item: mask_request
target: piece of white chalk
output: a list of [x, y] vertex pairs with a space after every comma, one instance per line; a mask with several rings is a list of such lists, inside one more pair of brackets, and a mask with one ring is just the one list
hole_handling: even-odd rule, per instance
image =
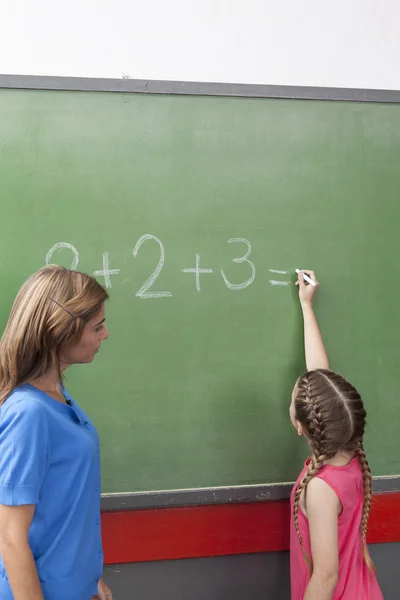
[[316, 287], [316, 282], [311, 279], [307, 274], [302, 271], [298, 269], [296, 269], [296, 273], [300, 274], [300, 272], [303, 276], [304, 280], [308, 282], [308, 283], [314, 287]]

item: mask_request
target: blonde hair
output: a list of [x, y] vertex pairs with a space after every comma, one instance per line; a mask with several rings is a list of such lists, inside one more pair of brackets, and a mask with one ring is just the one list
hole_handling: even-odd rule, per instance
[[295, 387], [294, 398], [295, 418], [301, 423], [305, 430], [312, 450], [312, 456], [306, 473], [295, 492], [293, 513], [295, 528], [310, 574], [312, 573], [312, 561], [305, 550], [298, 520], [298, 510], [301, 493], [305, 491], [312, 478], [316, 476], [325, 461], [333, 457], [339, 450], [354, 451], [358, 457], [362, 469], [364, 494], [361, 530], [363, 553], [364, 559], [370, 571], [374, 571], [374, 566], [368, 551], [366, 538], [372, 499], [372, 480], [371, 473], [363, 446], [363, 438], [366, 421], [366, 414], [361, 397], [355, 388], [341, 376], [328, 370], [319, 369], [307, 372], [298, 379]]
[[99, 312], [108, 295], [105, 289], [92, 277], [86, 274], [66, 269], [60, 266], [49, 265], [30, 276], [21, 287], [14, 301], [6, 327], [0, 341], [0, 405], [16, 387], [45, 374], [49, 368], [56, 367], [60, 382], [62, 379], [60, 361], [60, 353], [63, 346], [76, 343], [80, 340], [86, 323]]

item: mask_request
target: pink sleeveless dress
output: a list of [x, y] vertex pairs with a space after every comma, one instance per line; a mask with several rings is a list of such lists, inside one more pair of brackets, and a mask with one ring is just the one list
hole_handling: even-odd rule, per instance
[[[361, 524], [363, 504], [363, 479], [361, 466], [358, 457], [354, 457], [347, 466], [339, 467], [325, 465], [321, 468], [317, 476], [325, 481], [336, 493], [343, 507], [343, 511], [338, 518], [339, 554], [339, 577], [332, 600], [384, 600], [374, 573], [370, 573], [363, 557], [361, 535]], [[303, 600], [309, 580], [309, 575], [307, 567], [295, 529], [293, 515], [291, 521], [291, 591], [291, 600]], [[305, 549], [311, 557], [311, 551], [308, 520], [299, 506], [299, 525]], [[291, 497], [291, 504], [292, 510], [295, 491], [307, 470], [309, 459], [306, 463], [293, 489]]]

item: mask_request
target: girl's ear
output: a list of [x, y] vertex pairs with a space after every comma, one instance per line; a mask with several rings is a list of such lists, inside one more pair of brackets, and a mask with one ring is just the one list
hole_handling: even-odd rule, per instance
[[304, 434], [304, 429], [302, 425], [299, 421], [296, 421], [296, 428], [299, 436], [305, 435]]

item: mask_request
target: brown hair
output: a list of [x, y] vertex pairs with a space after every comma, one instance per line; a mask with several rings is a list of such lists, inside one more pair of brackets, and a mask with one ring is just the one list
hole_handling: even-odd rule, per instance
[[108, 296], [107, 291], [92, 277], [86, 274], [66, 269], [60, 266], [49, 265], [30, 276], [21, 287], [14, 301], [5, 330], [0, 341], [0, 405], [16, 387], [43, 375], [55, 365], [61, 382], [60, 352], [63, 346], [76, 343], [80, 340], [86, 323], [98, 313]]
[[305, 551], [298, 521], [298, 510], [301, 493], [306, 490], [308, 484], [318, 472], [325, 461], [333, 457], [340, 450], [353, 451], [357, 454], [362, 470], [363, 475], [364, 497], [361, 530], [364, 559], [370, 571], [374, 569], [367, 547], [366, 537], [372, 497], [371, 487], [372, 483], [371, 473], [363, 446], [363, 438], [366, 421], [366, 413], [361, 397], [355, 388], [341, 376], [328, 370], [320, 369], [304, 373], [297, 381], [294, 392], [295, 419], [304, 427], [312, 452], [312, 456], [306, 473], [295, 492], [293, 515], [297, 535], [310, 572], [312, 572], [312, 560]]

